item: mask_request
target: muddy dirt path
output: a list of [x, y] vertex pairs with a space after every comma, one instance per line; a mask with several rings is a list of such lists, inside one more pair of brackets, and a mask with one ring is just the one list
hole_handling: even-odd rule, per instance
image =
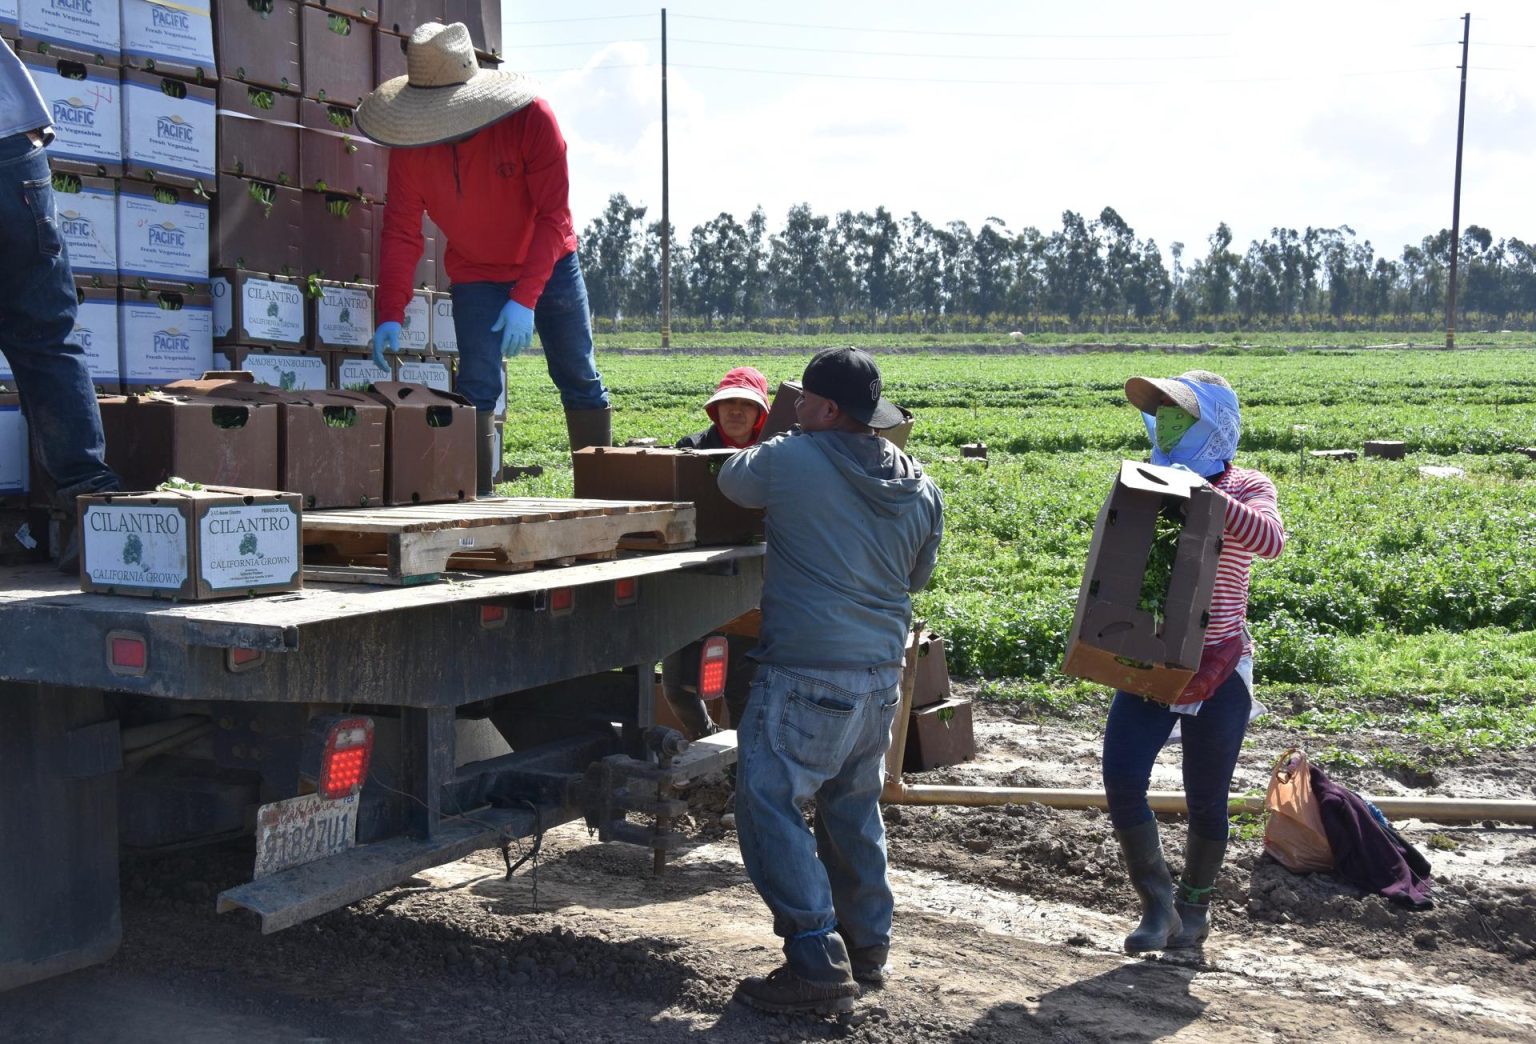
[[[722, 824], [727, 788], [705, 785], [694, 796], [690, 846], [661, 880], [647, 877], [648, 853], [592, 842], [578, 825], [550, 832], [537, 866], [506, 882], [499, 854], [492, 851], [422, 874], [402, 887], [286, 932], [263, 938], [248, 919], [213, 915], [213, 895], [249, 871], [249, 851], [227, 848], [125, 862], [125, 943], [119, 957], [104, 967], [0, 997], [0, 1036], [9, 1041], [551, 1041], [572, 1044], [695, 1040], [717, 1042], [836, 1040], [879, 1042], [1414, 1040], [1536, 1040], [1536, 833], [1526, 827], [1405, 825], [1404, 833], [1435, 862], [1438, 903], [1429, 912], [1404, 912], [1322, 875], [1297, 877], [1262, 859], [1257, 839], [1238, 839], [1220, 883], [1215, 933], [1203, 956], [1128, 959], [1118, 952], [1132, 902], [1103, 815], [1028, 807], [887, 809], [898, 910], [893, 982], [863, 999], [855, 1025], [764, 1016], [729, 1001], [737, 979], [772, 968], [779, 957], [766, 912], [743, 874], [733, 833]], [[1094, 786], [1098, 743], [1091, 729], [1032, 722], [989, 711], [977, 722], [983, 757], [924, 780]], [[1536, 798], [1536, 757], [1491, 758], [1413, 785], [1381, 776], [1347, 779], [1360, 790]], [[1260, 729], [1249, 743], [1238, 787], [1261, 787], [1277, 741]], [[1166, 754], [1153, 786], [1177, 787], [1176, 761]], [[1164, 824], [1170, 854], [1177, 858], [1184, 827], [1173, 819]]]

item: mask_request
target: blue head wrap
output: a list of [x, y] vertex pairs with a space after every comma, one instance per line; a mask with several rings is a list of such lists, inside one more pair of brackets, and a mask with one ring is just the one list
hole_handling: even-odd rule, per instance
[[1178, 382], [1193, 391], [1199, 406], [1200, 417], [1169, 453], [1157, 446], [1155, 416], [1142, 414], [1152, 445], [1151, 462], [1163, 466], [1181, 464], [1203, 477], [1209, 478], [1220, 474], [1235, 455], [1240, 435], [1240, 410], [1237, 397], [1231, 389], [1216, 384], [1177, 378]]

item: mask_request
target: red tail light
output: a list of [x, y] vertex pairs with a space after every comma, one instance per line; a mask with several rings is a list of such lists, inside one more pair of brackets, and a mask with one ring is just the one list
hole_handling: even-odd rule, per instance
[[481, 627], [487, 629], [497, 628], [504, 625], [507, 620], [507, 609], [500, 605], [484, 604], [479, 607], [479, 618]]
[[704, 700], [717, 699], [724, 695], [729, 656], [728, 640], [724, 636], [716, 635], [709, 638], [704, 642], [699, 664], [698, 685], [698, 696]]
[[638, 599], [638, 580], [634, 578], [626, 578], [615, 581], [613, 603], [617, 607], [635, 605]]
[[354, 717], [340, 720], [330, 728], [325, 740], [317, 786], [320, 796], [328, 800], [346, 797], [358, 791], [367, 775], [374, 739], [374, 727], [371, 717]]
[[147, 643], [145, 637], [134, 632], [120, 631], [112, 631], [107, 634], [107, 658], [109, 668], [113, 674], [132, 676], [144, 676], [147, 670]]
[[549, 590], [547, 604], [549, 613], [553, 616], [565, 615], [573, 611], [575, 602], [575, 589], [567, 587]]
[[233, 673], [239, 673], [252, 669], [260, 664], [264, 659], [264, 652], [254, 649], [234, 647], [226, 650], [226, 669]]

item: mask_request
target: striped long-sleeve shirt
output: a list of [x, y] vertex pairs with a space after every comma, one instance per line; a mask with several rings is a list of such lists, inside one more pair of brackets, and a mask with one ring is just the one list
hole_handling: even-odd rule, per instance
[[1255, 557], [1275, 559], [1284, 548], [1286, 537], [1273, 482], [1258, 470], [1230, 467], [1214, 484], [1226, 503], [1225, 529], [1212, 600], [1205, 644], [1213, 646], [1240, 633], [1246, 621], [1251, 565]]

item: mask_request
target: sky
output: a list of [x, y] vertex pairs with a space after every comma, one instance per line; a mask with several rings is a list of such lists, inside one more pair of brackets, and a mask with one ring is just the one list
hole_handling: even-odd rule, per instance
[[[1112, 205], [1141, 237], [1186, 244], [1186, 261], [1204, 255], [1219, 221], [1230, 225], [1238, 252], [1273, 229], [1348, 226], [1388, 257], [1451, 223], [1462, 23], [1467, 8], [1409, 0], [1183, 3], [954, 0], [949, 3], [674, 0], [667, 6], [670, 208], [679, 237], [724, 211], [742, 221], [761, 204], [774, 231], [801, 201], [822, 215], [884, 206], [900, 217], [914, 210], [936, 225], [999, 219], [1011, 229], [1057, 230], [1064, 209], [1094, 217]], [[503, 0], [505, 66], [534, 75], [567, 136], [573, 215], [580, 231], [616, 192], [661, 215], [660, 9], [618, 0], [541, 4]], [[1482, 224], [1497, 236], [1536, 240], [1536, 1], [1502, 0], [1472, 9], [1461, 225]]]

